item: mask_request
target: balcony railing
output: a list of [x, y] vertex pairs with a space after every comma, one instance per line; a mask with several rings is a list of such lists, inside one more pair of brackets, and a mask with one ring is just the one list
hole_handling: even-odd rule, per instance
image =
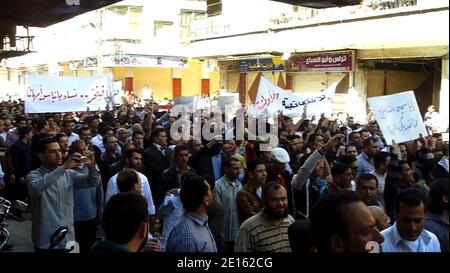
[[300, 7], [295, 7], [290, 11], [277, 14], [267, 19], [267, 22], [262, 22], [258, 25], [252, 25], [253, 29], [247, 29], [243, 28], [243, 24], [237, 18], [233, 21], [224, 23], [223, 16], [211, 17], [206, 19], [198, 20], [193, 22], [190, 34], [192, 40], [231, 35], [255, 31], [262, 31], [272, 29], [322, 23], [359, 18], [367, 18], [385, 15], [393, 15], [404, 12], [449, 7], [449, 0], [369, 0], [360, 5], [339, 8], [315, 9]]
[[11, 41], [9, 37], [5, 37], [0, 40], [0, 60], [3, 58], [10, 58], [24, 55], [32, 52], [34, 36], [15, 36], [13, 41]]

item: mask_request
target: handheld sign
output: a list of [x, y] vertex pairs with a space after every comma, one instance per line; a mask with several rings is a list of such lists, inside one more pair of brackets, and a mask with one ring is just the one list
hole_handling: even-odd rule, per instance
[[368, 103], [372, 108], [383, 135], [387, 143], [391, 144], [393, 140], [397, 143], [406, 142], [420, 138], [420, 135], [427, 136], [428, 134], [426, 129], [413, 91], [408, 91], [397, 94], [379, 97], [369, 98]]

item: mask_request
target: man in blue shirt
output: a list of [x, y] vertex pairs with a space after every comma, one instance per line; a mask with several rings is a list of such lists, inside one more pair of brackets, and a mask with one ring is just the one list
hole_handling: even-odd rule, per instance
[[169, 236], [166, 248], [167, 252], [217, 252], [215, 241], [208, 224], [207, 208], [213, 203], [213, 195], [210, 186], [202, 177], [196, 176], [189, 176], [184, 182], [180, 191], [180, 198], [184, 208], [185, 212], [181, 220], [172, 231]]
[[437, 179], [430, 185], [430, 196], [431, 202], [428, 211], [426, 215], [425, 224], [425, 228], [436, 235], [439, 241], [442, 252], [449, 252], [449, 209], [448, 205], [449, 187], [449, 183], [448, 179], [443, 178]]
[[390, 227], [381, 232], [385, 239], [384, 243], [381, 245], [383, 252], [439, 252], [441, 251], [439, 242], [435, 234], [424, 229], [426, 208], [427, 198], [425, 194], [422, 190], [415, 188], [406, 188], [408, 189], [401, 190], [397, 196], [395, 203], [395, 223]]
[[85, 164], [88, 168], [88, 172], [83, 174], [73, 170], [82, 166], [81, 154], [75, 153], [68, 158], [66, 162], [62, 163], [62, 156], [60, 147], [55, 138], [43, 138], [38, 145], [38, 154], [41, 161], [41, 167], [27, 175], [26, 180], [30, 196], [32, 208], [32, 239], [36, 251], [44, 250], [49, 248], [52, 234], [59, 228], [64, 226], [70, 229], [64, 240], [56, 246], [56, 249], [64, 249], [67, 243], [71, 241], [75, 241], [74, 226], [74, 187], [80, 188], [85, 187], [96, 186], [101, 183], [100, 173], [95, 164], [95, 158], [92, 152], [86, 154], [87, 160]]
[[365, 139], [363, 143], [363, 152], [359, 155], [357, 157], [359, 173], [358, 176], [359, 176], [365, 173], [369, 173], [373, 171], [375, 169], [373, 161], [374, 156], [375, 156], [379, 149], [379, 147], [377, 139], [369, 137], [369, 138]]

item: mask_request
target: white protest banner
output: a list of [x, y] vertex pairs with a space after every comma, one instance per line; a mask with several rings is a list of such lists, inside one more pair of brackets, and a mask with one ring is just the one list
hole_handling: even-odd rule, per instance
[[282, 111], [285, 116], [301, 116], [306, 107], [307, 116], [310, 117], [314, 116], [318, 117], [323, 113], [327, 116], [331, 116], [333, 98], [338, 82], [333, 84], [328, 88], [320, 93], [295, 93], [289, 92], [271, 83], [263, 77], [261, 77], [260, 83], [256, 99], [256, 106], [259, 112], [266, 112], [270, 115], [276, 114], [278, 111]]
[[371, 106], [384, 137], [388, 144], [392, 144], [393, 139], [397, 144], [398, 143], [414, 140], [420, 137], [419, 133], [424, 137], [428, 135], [413, 91], [408, 91], [392, 95], [370, 98], [368, 100], [369, 105]]
[[46, 113], [63, 112], [86, 111], [87, 108], [105, 110], [108, 99], [111, 95], [112, 91], [112, 75], [93, 77], [60, 77], [38, 76], [26, 75], [26, 82], [27, 88], [25, 102], [25, 113]]

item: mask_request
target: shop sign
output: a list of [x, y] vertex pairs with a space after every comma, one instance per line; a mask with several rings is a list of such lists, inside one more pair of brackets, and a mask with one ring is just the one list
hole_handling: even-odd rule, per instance
[[253, 59], [247, 60], [243, 60], [239, 61], [239, 70], [241, 73], [250, 72], [254, 72], [275, 71], [284, 71], [285, 68], [281, 59], [281, 57], [272, 57], [274, 58]]
[[295, 55], [290, 58], [292, 72], [314, 72], [318, 71], [335, 72], [349, 72], [353, 71], [355, 55], [353, 50], [347, 51], [323, 52], [316, 53]]
[[188, 58], [184, 57], [172, 56], [159, 56], [149, 55], [127, 54], [117, 54], [113, 55], [103, 55], [101, 63], [103, 67], [151, 67], [174, 68], [188, 68]]

